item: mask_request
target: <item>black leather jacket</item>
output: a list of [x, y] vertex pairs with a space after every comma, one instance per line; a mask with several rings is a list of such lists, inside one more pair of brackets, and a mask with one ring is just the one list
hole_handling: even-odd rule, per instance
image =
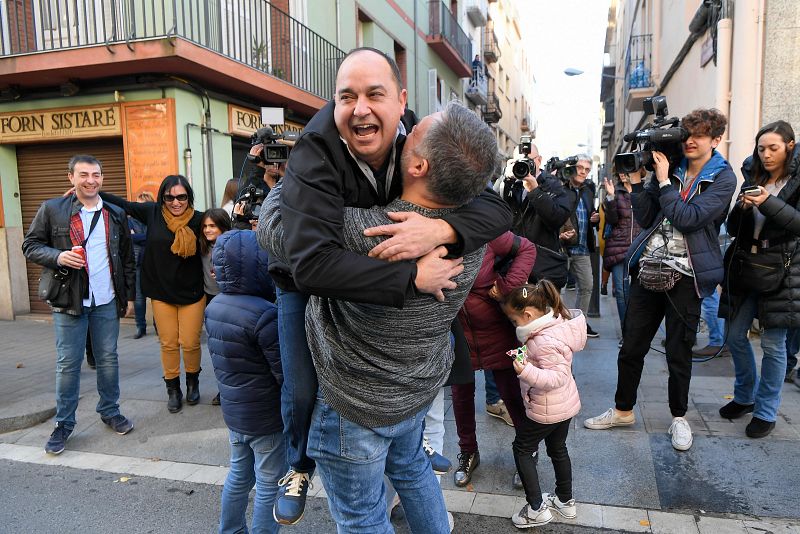
[[[22, 252], [29, 261], [41, 265], [46, 269], [58, 269], [57, 258], [62, 251], [71, 249], [73, 245], [70, 239], [70, 218], [81, 210], [82, 205], [74, 194], [67, 197], [49, 199], [42, 204], [33, 220], [22, 244]], [[103, 208], [109, 215], [108, 248], [113, 287], [119, 316], [124, 316], [127, 308], [127, 302], [135, 300], [135, 262], [126, 214], [119, 208], [109, 203], [104, 203]], [[73, 276], [70, 288], [71, 297], [69, 308], [53, 308], [54, 312], [82, 315], [83, 277]]]

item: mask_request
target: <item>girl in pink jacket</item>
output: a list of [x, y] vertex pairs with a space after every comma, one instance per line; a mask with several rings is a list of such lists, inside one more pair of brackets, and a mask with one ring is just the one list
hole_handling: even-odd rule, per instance
[[[566, 440], [571, 420], [580, 410], [580, 400], [571, 369], [574, 351], [583, 350], [586, 340], [586, 320], [579, 310], [567, 310], [560, 297], [558, 289], [549, 281], [543, 280], [534, 285], [524, 285], [512, 291], [503, 303], [503, 310], [516, 327], [517, 337], [524, 345], [507, 353], [514, 359], [514, 368], [519, 378], [527, 417], [523, 425], [517, 426], [513, 449], [515, 463], [525, 489], [527, 504], [511, 519], [517, 528], [526, 528], [546, 524], [552, 520], [551, 509], [566, 518], [576, 518], [576, 508], [572, 493], [571, 464], [566, 445]], [[547, 453], [554, 466], [556, 485], [555, 492], [542, 494], [539, 484], [537, 471], [538, 449], [541, 441], [545, 441]]]

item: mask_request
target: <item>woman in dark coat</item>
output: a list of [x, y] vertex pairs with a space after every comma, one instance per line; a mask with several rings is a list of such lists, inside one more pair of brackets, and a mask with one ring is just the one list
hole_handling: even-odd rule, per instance
[[[760, 253], [777, 249], [783, 251], [790, 260], [788, 271], [777, 291], [758, 294], [744, 285], [749, 278], [758, 276], [756, 272], [730, 273], [723, 285], [720, 315], [729, 321], [728, 343], [732, 354], [736, 374], [733, 400], [719, 410], [721, 417], [732, 419], [753, 412], [753, 418], [746, 428], [748, 437], [759, 438], [768, 435], [775, 426], [786, 365], [786, 329], [800, 327], [800, 257], [797, 246], [800, 229], [800, 154], [795, 149], [794, 131], [786, 121], [778, 121], [765, 126], [758, 132], [751, 162], [745, 161], [743, 168], [745, 179], [742, 190], [758, 186], [757, 193], [740, 195], [727, 220], [728, 233], [736, 239], [729, 250], [740, 249]], [[755, 316], [764, 330], [761, 336], [763, 355], [759, 378], [754, 353], [746, 335]], [[730, 268], [730, 256], [726, 256], [726, 267]]]
[[[526, 239], [507, 232], [488, 244], [480, 270], [464, 305], [458, 315], [469, 347], [473, 370], [492, 372], [499, 392], [514, 423], [526, 418], [519, 383], [511, 359], [505, 352], [519, 346], [514, 328], [500, 308], [499, 301], [512, 290], [526, 283], [536, 258], [535, 245]], [[453, 408], [459, 440], [459, 466], [454, 475], [455, 485], [462, 487], [469, 483], [472, 473], [479, 463], [474, 404], [475, 383], [452, 385]], [[504, 277], [495, 270], [496, 259], [510, 256], [515, 239], [520, 244]]]
[[628, 278], [625, 272], [625, 256], [634, 238], [641, 232], [641, 228], [633, 216], [631, 197], [632, 187], [627, 173], [613, 173], [619, 178], [615, 187], [606, 177], [604, 181], [605, 195], [603, 199], [603, 207], [606, 225], [612, 225], [612, 234], [606, 239], [603, 260], [603, 268], [612, 273], [613, 293], [616, 300], [621, 329], [624, 321], [629, 284]]
[[161, 347], [161, 360], [168, 397], [168, 409], [172, 414], [182, 410], [183, 395], [180, 388], [181, 348], [186, 378], [186, 403], [192, 405], [199, 403], [199, 381], [201, 353], [200, 340], [205, 302], [202, 265], [198, 242], [202, 213], [193, 209], [194, 196], [191, 186], [186, 178], [180, 175], [170, 175], [163, 180], [158, 192], [156, 202], [131, 202], [107, 193], [100, 193], [103, 200], [123, 208], [127, 214], [145, 224], [147, 229], [142, 266], [141, 286], [144, 294], [151, 299]]

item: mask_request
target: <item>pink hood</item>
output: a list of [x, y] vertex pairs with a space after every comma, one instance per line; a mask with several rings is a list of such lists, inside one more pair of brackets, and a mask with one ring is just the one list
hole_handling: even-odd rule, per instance
[[547, 316], [517, 329], [519, 340], [527, 339], [527, 361], [522, 372], [519, 376], [522, 395], [528, 418], [544, 424], [550, 424], [564, 421], [577, 415], [581, 406], [576, 384], [571, 372], [573, 353], [583, 349], [587, 339], [586, 320], [580, 310], [569, 310], [574, 318], [568, 320]]

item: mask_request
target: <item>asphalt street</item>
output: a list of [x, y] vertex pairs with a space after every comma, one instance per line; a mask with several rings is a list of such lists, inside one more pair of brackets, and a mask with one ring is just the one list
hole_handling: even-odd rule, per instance
[[[99, 471], [35, 465], [0, 460], [0, 478], [3, 488], [0, 494], [0, 533], [49, 532], [148, 534], [165, 533], [215, 533], [220, 510], [220, 486], [143, 477], [127, 476]], [[335, 524], [331, 521], [325, 500], [316, 498], [310, 501], [302, 522], [296, 527], [285, 527], [282, 532], [327, 534], [336, 532]], [[492, 534], [517, 531], [506, 518], [455, 514], [456, 532], [468, 532], [476, 534]], [[608, 530], [553, 523], [536, 529], [538, 533], [546, 534], [612, 532]], [[395, 523], [396, 531], [400, 534], [410, 533], [405, 524]]]

